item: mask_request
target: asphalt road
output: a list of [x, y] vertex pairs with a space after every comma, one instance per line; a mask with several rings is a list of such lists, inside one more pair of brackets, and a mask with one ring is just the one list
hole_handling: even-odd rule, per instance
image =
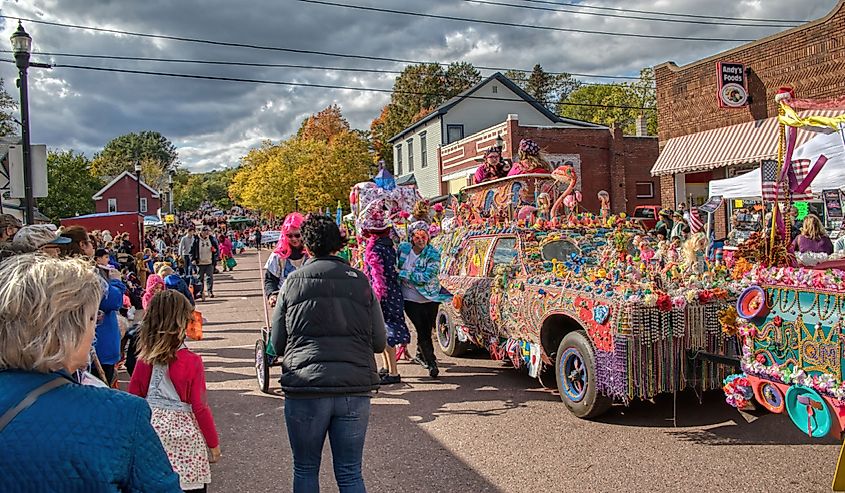
[[[692, 391], [678, 395], [678, 427], [672, 427], [672, 395], [661, 397], [655, 403], [638, 402], [628, 408], [618, 407], [597, 421], [582, 421], [570, 415], [555, 393], [542, 389], [536, 380], [480, 353], [465, 359], [441, 356], [441, 377], [433, 381], [417, 364], [399, 363], [403, 383], [381, 390], [373, 402], [365, 452], [364, 475], [370, 492], [535, 492], [546, 491], [637, 492], [689, 491], [772, 492], [778, 491], [829, 492], [839, 447], [835, 439], [811, 440], [795, 428], [785, 415], [760, 414], [743, 416], [725, 403], [720, 392], [705, 394], [702, 404]], [[271, 369], [273, 396], [259, 393], [255, 377], [253, 349], [264, 321], [257, 256], [252, 249], [240, 258], [235, 272], [215, 276], [215, 299], [197, 304], [207, 320], [204, 340], [190, 344], [205, 360], [210, 402], [220, 432], [223, 459], [213, 467], [211, 491], [240, 493], [291, 490], [292, 461], [283, 414], [284, 399], [279, 392], [279, 368]], [[321, 473], [322, 491], [336, 491], [327, 443]]]

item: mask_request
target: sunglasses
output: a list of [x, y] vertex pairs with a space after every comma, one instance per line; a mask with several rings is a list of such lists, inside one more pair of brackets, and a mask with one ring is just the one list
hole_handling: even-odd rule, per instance
[[298, 239], [301, 238], [301, 234], [286, 234], [285, 236], [288, 238], [294, 239]]

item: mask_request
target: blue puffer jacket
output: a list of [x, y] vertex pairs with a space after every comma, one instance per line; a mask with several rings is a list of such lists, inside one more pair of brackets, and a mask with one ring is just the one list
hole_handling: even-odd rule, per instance
[[99, 309], [104, 313], [103, 320], [96, 327], [96, 339], [94, 345], [98, 357], [101, 363], [111, 365], [117, 363], [120, 359], [120, 345], [121, 339], [117, 316], [119, 310], [123, 305], [123, 297], [127, 289], [125, 284], [119, 280], [109, 280], [108, 289], [101, 301]]
[[[180, 493], [179, 476], [174, 472], [159, 439], [150, 423], [151, 410], [145, 401], [128, 393], [102, 388], [87, 387], [72, 383], [43, 394], [33, 405], [16, 416], [0, 434], [0, 491], [6, 493], [29, 492], [80, 493], [131, 492]], [[0, 416], [30, 391], [57, 375], [9, 370], [0, 372]], [[63, 372], [59, 378], [70, 378]]]

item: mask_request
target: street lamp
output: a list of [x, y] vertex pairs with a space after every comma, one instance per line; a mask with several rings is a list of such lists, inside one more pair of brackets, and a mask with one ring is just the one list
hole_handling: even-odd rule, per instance
[[139, 220], [138, 251], [143, 251], [143, 234], [144, 216], [141, 210], [141, 173], [142, 167], [140, 162], [136, 160], [134, 167], [136, 178], [137, 202], [137, 210], [140, 217]]
[[18, 27], [10, 39], [17, 67], [19, 71], [19, 78], [17, 82], [20, 92], [21, 117], [22, 131], [24, 183], [24, 207], [26, 224], [34, 224], [34, 210], [35, 206], [33, 188], [29, 116], [27, 71], [30, 65], [30, 59], [32, 44], [32, 38], [24, 29], [20, 21]]
[[168, 210], [170, 214], [173, 214], [173, 180], [174, 172], [171, 170], [168, 175], [168, 195], [169, 205]]

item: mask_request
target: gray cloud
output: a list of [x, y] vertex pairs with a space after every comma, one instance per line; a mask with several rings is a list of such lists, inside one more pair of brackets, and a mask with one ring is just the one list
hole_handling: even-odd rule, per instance
[[[445, 62], [463, 60], [482, 66], [529, 68], [538, 62], [548, 70], [603, 74], [634, 75], [642, 68], [670, 60], [684, 64], [741, 44], [640, 39], [545, 31], [366, 12], [285, 0], [205, 1], [32, 0], [5, 3], [3, 14], [106, 28], [310, 50]], [[303, 118], [336, 102], [354, 128], [366, 128], [389, 98], [387, 94], [367, 92], [180, 79], [57, 68], [50, 71], [32, 69], [30, 98], [33, 141], [55, 148], [74, 149], [92, 155], [110, 139], [127, 132], [148, 129], [159, 130], [177, 145], [183, 165], [198, 171], [235, 165], [248, 149], [267, 139], [277, 141], [295, 133]], [[33, 35], [36, 53], [54, 52], [279, 63], [401, 70], [401, 64], [280, 52], [243, 49], [109, 34], [27, 23], [25, 28]], [[591, 30], [649, 33], [690, 37], [760, 38], [779, 29], [665, 23], [501, 7], [454, 0], [342, 0], [349, 3], [458, 16], [501, 20], [516, 25], [543, 25]], [[394, 77], [381, 74], [316, 70], [53, 58], [56, 63], [319, 84], [390, 88]], [[814, 19], [823, 16], [836, 4], [835, 0], [818, 0], [809, 5], [781, 0], [712, 0], [675, 0], [658, 4], [645, 0], [596, 0], [592, 5], [752, 18]], [[8, 91], [16, 98], [14, 66], [3, 63], [0, 70]], [[0, 19], [4, 40], [12, 34], [17, 23]]]

